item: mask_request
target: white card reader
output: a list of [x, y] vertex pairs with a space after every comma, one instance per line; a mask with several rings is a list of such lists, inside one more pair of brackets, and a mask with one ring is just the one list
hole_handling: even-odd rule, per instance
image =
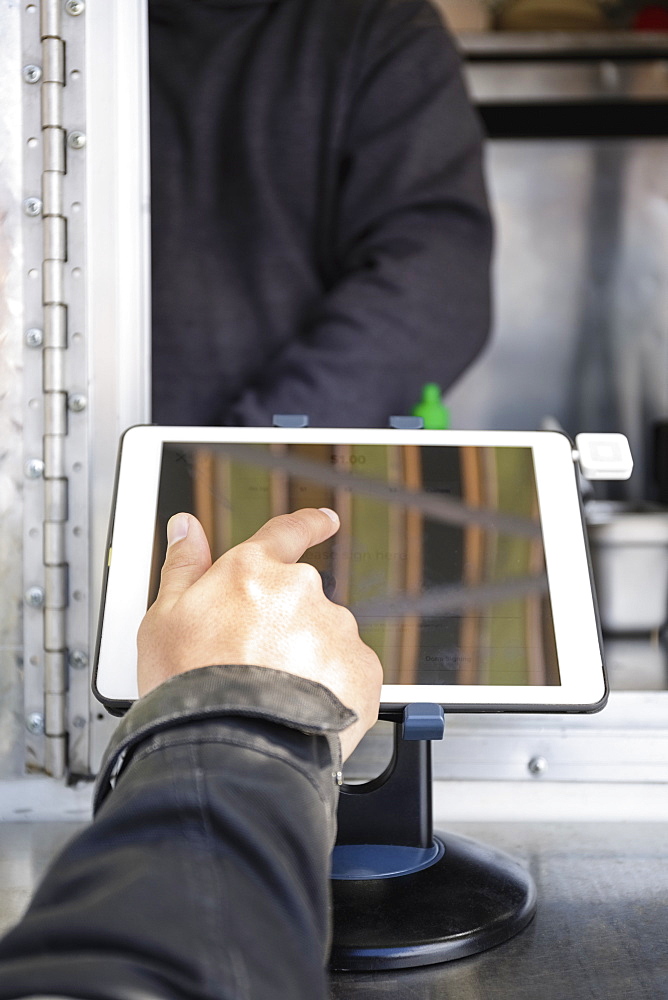
[[626, 480], [630, 478], [633, 468], [633, 460], [628, 440], [622, 433], [581, 433], [575, 436], [576, 449], [573, 458], [578, 462], [583, 475], [587, 480]]

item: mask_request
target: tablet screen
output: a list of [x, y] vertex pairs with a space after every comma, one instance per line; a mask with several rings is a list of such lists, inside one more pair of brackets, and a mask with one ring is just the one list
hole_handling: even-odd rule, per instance
[[341, 516], [341, 526], [334, 538], [308, 551], [303, 558], [319, 569], [327, 597], [350, 608], [357, 618], [362, 638], [376, 651], [384, 667], [385, 684], [529, 686], [559, 686], [560, 680], [540, 518], [532, 447], [287, 443], [167, 443], [163, 445], [149, 603], [155, 598], [165, 551], [165, 525], [170, 516], [181, 509], [194, 513], [204, 525], [215, 558], [247, 538], [272, 516], [305, 507], [332, 507]]

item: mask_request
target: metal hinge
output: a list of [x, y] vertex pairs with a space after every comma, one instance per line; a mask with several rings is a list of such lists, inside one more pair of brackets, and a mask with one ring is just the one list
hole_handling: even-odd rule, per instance
[[[41, 331], [34, 326], [34, 311], [26, 339], [26, 383], [31, 383], [29, 368], [39, 361], [36, 347], [41, 349], [41, 399], [35, 396], [29, 405], [42, 416], [41, 458], [31, 454], [26, 464], [28, 477], [39, 481], [44, 491], [38, 502], [26, 500], [32, 517], [39, 508], [44, 513], [40, 531], [34, 526], [26, 535], [40, 535], [42, 546], [42, 578], [41, 601], [31, 603], [41, 614], [42, 655], [33, 654], [26, 664], [26, 724], [29, 735], [44, 742], [30, 747], [29, 764], [59, 778], [67, 768], [68, 704], [68, 656], [67, 611], [69, 603], [68, 518], [71, 504], [67, 454], [69, 414], [71, 401], [68, 344], [68, 212], [72, 204], [71, 192], [66, 196], [68, 149], [79, 150], [86, 144], [80, 121], [76, 121], [77, 131], [67, 131], [64, 115], [64, 95], [67, 82], [66, 43], [63, 37], [63, 19], [83, 13], [84, 3], [64, 3], [60, 0], [43, 0], [39, 6], [39, 48], [42, 67], [31, 62], [24, 67], [23, 76], [27, 86], [39, 85], [39, 140], [30, 137], [28, 144], [41, 145], [41, 191], [24, 202], [26, 215], [41, 219]], [[36, 52], [35, 29], [26, 13], [24, 50], [32, 45]], [[39, 709], [33, 668], [41, 664], [43, 711]], [[34, 436], [34, 421], [27, 420], [26, 437]], [[86, 398], [80, 393], [75, 393], [78, 400]], [[26, 637], [32, 623], [27, 621]]]
[[64, 270], [67, 253], [66, 219], [64, 215], [63, 180], [66, 168], [65, 135], [63, 120], [63, 92], [65, 84], [65, 44], [61, 36], [61, 4], [56, 0], [42, 0], [41, 11], [42, 76], [41, 90], [43, 239], [44, 250], [42, 287], [44, 326], [43, 377], [44, 411], [44, 467], [45, 511], [43, 542], [45, 575], [44, 629], [45, 732], [46, 770], [55, 775], [62, 775], [65, 769], [67, 656], [66, 649], [67, 568], [65, 545], [68, 487], [64, 464], [64, 440], [67, 434], [67, 391], [64, 382], [64, 353], [66, 349]]

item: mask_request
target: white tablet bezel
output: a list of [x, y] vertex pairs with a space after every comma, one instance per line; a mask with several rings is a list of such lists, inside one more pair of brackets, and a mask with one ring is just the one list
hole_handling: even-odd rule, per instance
[[382, 695], [383, 708], [389, 710], [414, 702], [436, 702], [450, 711], [594, 711], [604, 706], [608, 691], [602, 661], [601, 642], [571, 444], [566, 436], [556, 432], [391, 430], [357, 429], [209, 428], [141, 426], [128, 430], [122, 441], [95, 665], [94, 688], [97, 697], [111, 709], [122, 710], [136, 698], [136, 633], [147, 603], [163, 442], [285, 443], [510, 446], [532, 448], [561, 682], [559, 686], [441, 685], [384, 685]]

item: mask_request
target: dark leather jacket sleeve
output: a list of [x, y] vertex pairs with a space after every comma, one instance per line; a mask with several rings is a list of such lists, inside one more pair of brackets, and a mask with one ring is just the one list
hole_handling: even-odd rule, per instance
[[204, 667], [171, 679], [136, 703], [120, 724], [107, 751], [96, 789], [94, 821], [68, 844], [47, 873], [22, 921], [0, 943], [0, 999], [30, 997], [36, 994], [98, 1000], [182, 1000], [317, 1000], [325, 995], [324, 965], [329, 942], [328, 873], [335, 832], [340, 760], [339, 732], [356, 718], [322, 685], [258, 666]]

